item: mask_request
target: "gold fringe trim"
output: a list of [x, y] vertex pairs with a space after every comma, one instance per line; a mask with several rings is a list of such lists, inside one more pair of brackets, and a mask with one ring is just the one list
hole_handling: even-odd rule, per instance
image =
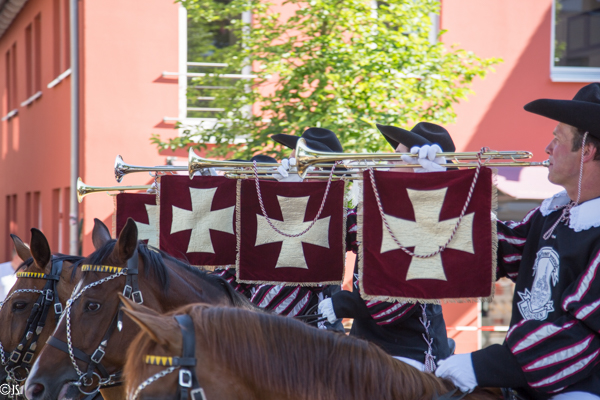
[[160, 207], [160, 192], [162, 192], [158, 189], [161, 187], [161, 176], [159, 175], [155, 180], [157, 188], [156, 193], [156, 206], [157, 206], [156, 210], [155, 227], [157, 238], [157, 246], [159, 250], [160, 248], [160, 214], [161, 216]]
[[237, 180], [236, 187], [236, 207], [235, 211], [236, 235], [236, 260], [235, 264], [236, 274], [236, 281], [243, 283], [255, 283], [253, 282], [249, 282], [241, 281], [239, 276], [240, 266], [241, 235], [241, 200], [242, 180]]
[[339, 283], [334, 283], [331, 285], [338, 285], [342, 286], [344, 281], [345, 275], [346, 253], [347, 255], [346, 247], [347, 225], [347, 209], [345, 206], [345, 198], [346, 190], [350, 182], [346, 180], [344, 183], [344, 187], [342, 197], [342, 203], [341, 207], [343, 211], [342, 212], [342, 258], [343, 262], [342, 263], [342, 275], [341, 279]]
[[113, 195], [113, 203], [114, 207], [112, 217], [112, 227], [111, 232], [112, 238], [117, 238], [117, 231], [116, 233], [117, 227], [117, 196], [119, 195], [115, 195], [114, 197]]

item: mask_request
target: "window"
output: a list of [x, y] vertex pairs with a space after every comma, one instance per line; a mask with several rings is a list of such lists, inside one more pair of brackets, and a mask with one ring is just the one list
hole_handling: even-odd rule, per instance
[[70, 54], [69, 7], [69, 0], [54, 0], [53, 5], [53, 29], [54, 41], [53, 45], [54, 49], [54, 75], [58, 76], [70, 67]]
[[69, 75], [70, 71], [70, 33], [69, 10], [69, 0], [53, 0], [53, 75], [57, 78], [48, 85], [49, 88], [53, 87]]
[[[165, 117], [165, 121], [180, 121], [187, 125], [195, 125], [200, 122], [210, 124], [216, 123], [215, 113], [223, 110], [213, 104], [216, 91], [224, 89], [231, 85], [232, 80], [239, 79], [251, 74], [251, 68], [246, 68], [242, 71], [232, 69], [225, 60], [215, 59], [212, 48], [224, 48], [236, 43], [237, 39], [229, 27], [230, 20], [217, 20], [208, 25], [202, 25], [187, 16], [186, 8], [180, 7], [180, 68], [178, 72], [180, 89], [179, 108], [179, 118]], [[229, 75], [210, 85], [201, 85], [194, 81], [194, 77], [206, 73], [223, 73]], [[244, 12], [242, 16], [243, 21], [249, 24], [251, 17], [250, 12]], [[231, 0], [221, 0], [222, 3], [227, 3]]]
[[30, 229], [33, 228], [41, 229], [41, 200], [40, 202], [41, 195], [39, 191], [35, 192], [26, 192], [26, 203], [25, 228], [27, 232], [27, 236], [30, 241], [31, 238]]
[[21, 103], [21, 106], [28, 106], [41, 96], [41, 16], [39, 13], [34, 19], [34, 21], [26, 27], [25, 34], [26, 82], [26, 92], [27, 100]]
[[5, 251], [5, 259], [10, 260], [12, 257], [12, 250], [13, 246], [14, 246], [10, 237], [10, 234], [17, 234], [17, 194], [6, 196], [6, 208], [5, 219], [6, 223], [5, 230], [5, 238], [6, 242]]
[[12, 117], [12, 115], [16, 114], [17, 102], [16, 90], [17, 88], [17, 82], [16, 55], [16, 42], [11, 47], [6, 54], [6, 97], [7, 107], [6, 111], [7, 115], [3, 120]]
[[600, 80], [600, 0], [553, 0], [553, 21], [551, 63], [551, 77], [553, 81], [578, 82], [591, 82]]
[[57, 188], [52, 190], [52, 234], [50, 240], [51, 249], [54, 251], [61, 252], [62, 250], [62, 227], [63, 215], [61, 189]]

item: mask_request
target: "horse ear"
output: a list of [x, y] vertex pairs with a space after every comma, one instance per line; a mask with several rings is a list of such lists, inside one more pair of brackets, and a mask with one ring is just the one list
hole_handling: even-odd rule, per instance
[[170, 350], [176, 354], [180, 354], [182, 350], [182, 338], [180, 329], [175, 319], [171, 316], [167, 316], [157, 315], [155, 311], [151, 310], [144, 306], [137, 304], [133, 308], [123, 308], [124, 313], [129, 317], [156, 343]]
[[22, 261], [25, 261], [32, 257], [31, 252], [31, 251], [28, 245], [23, 242], [19, 237], [13, 234], [10, 234], [14, 244], [17, 255], [21, 258]]
[[160, 314], [156, 311], [152, 309], [142, 305], [134, 302], [128, 298], [124, 297], [121, 293], [117, 293], [118, 296], [126, 310], [130, 310], [135, 311], [142, 312], [155, 315], [155, 316], [159, 316], [162, 314]]
[[138, 245], [138, 233], [137, 226], [135, 222], [132, 218], [128, 218], [126, 223], [119, 235], [115, 249], [115, 254], [120, 261], [125, 261], [132, 257], [136, 250]]
[[94, 218], [94, 226], [92, 234], [92, 241], [95, 249], [97, 250], [103, 247], [106, 243], [112, 239], [109, 229], [106, 226], [100, 219]]
[[46, 268], [50, 262], [52, 256], [50, 248], [47, 239], [43, 233], [36, 228], [32, 228], [31, 231], [32, 235], [31, 244], [31, 253], [36, 265], [42, 269]]

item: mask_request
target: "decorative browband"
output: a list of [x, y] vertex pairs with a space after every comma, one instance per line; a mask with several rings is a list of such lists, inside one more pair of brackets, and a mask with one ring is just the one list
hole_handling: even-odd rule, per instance
[[37, 272], [17, 272], [16, 275], [17, 278], [32, 278], [43, 279], [47, 279], [47, 275], [43, 273]]
[[160, 356], [146, 355], [145, 358], [145, 363], [150, 365], [167, 366], [173, 366], [173, 359], [178, 357], [170, 357]]
[[99, 265], [91, 265], [85, 264], [87, 265], [82, 265], [82, 268], [81, 268], [83, 272], [87, 272], [91, 271], [94, 272], [117, 273], [121, 272], [124, 268], [111, 266]]

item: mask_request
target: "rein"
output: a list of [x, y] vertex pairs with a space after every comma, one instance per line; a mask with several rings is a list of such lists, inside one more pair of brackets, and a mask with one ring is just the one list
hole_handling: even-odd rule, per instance
[[186, 314], [182, 315], [177, 315], [174, 317], [178, 323], [182, 334], [182, 357], [168, 357], [148, 355], [145, 356], [145, 363], [151, 365], [164, 366], [168, 366], [168, 368], [150, 377], [139, 385], [131, 397], [131, 400], [136, 400], [142, 390], [152, 383], [165, 376], [179, 369], [178, 390], [180, 400], [206, 400], [206, 396], [198, 381], [194, 367], [198, 364], [195, 355], [195, 331], [193, 321], [189, 315]]
[[[79, 377], [78, 381], [74, 383], [82, 394], [90, 396], [94, 395], [103, 387], [108, 387], [123, 384], [120, 380], [122, 370], [114, 374], [109, 374], [105, 367], [100, 363], [105, 354], [107, 345], [110, 338], [115, 329], [122, 330], [122, 303], [120, 303], [100, 343], [91, 356], [73, 346], [71, 327], [71, 308], [74, 303], [86, 290], [122, 276], [127, 276], [122, 295], [139, 304], [143, 304], [143, 297], [139, 288], [138, 277], [138, 254], [137, 249], [129, 260], [128, 258], [126, 268], [102, 265], [82, 265], [82, 272], [91, 272], [110, 273], [111, 275], [89, 284], [82, 288], [78, 293], [74, 293], [67, 302], [65, 310], [67, 338], [66, 343], [52, 335], [46, 343], [68, 354], [75, 370]], [[92, 385], [95, 375], [98, 379], [98, 384], [95, 389], [88, 392], [83, 389]], [[77, 365], [76, 359], [81, 360], [89, 366], [84, 373]]]
[[[13, 382], [20, 383], [26, 380], [33, 360], [34, 353], [38, 345], [37, 341], [45, 325], [49, 310], [53, 307], [57, 324], [63, 311], [63, 307], [59, 300], [56, 286], [60, 279], [64, 260], [59, 260], [53, 259], [51, 262], [51, 273], [47, 274], [34, 272], [16, 272], [16, 278], [45, 279], [46, 283], [42, 290], [34, 289], [19, 289], [10, 294], [4, 301], [0, 303], [0, 308], [7, 303], [9, 299], [18, 293], [38, 293], [40, 295], [34, 304], [31, 312], [27, 320], [25, 331], [20, 342], [12, 352], [7, 360], [1, 342], [0, 345], [0, 360], [8, 375], [7, 381], [9, 383]], [[24, 378], [19, 378], [15, 372], [22, 368], [26, 373]]]

